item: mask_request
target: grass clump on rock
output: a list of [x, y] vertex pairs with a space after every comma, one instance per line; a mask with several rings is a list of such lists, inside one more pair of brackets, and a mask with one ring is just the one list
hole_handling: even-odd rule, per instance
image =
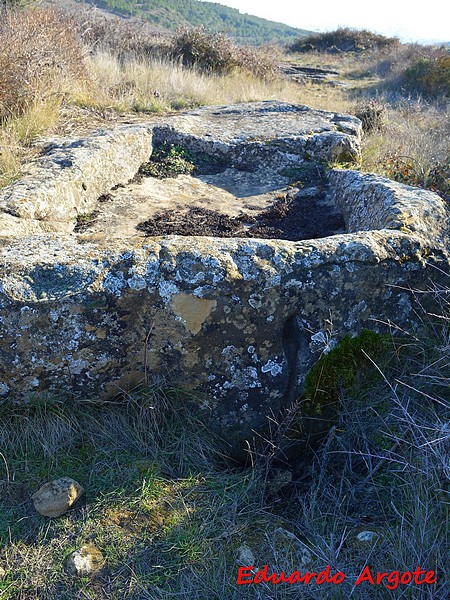
[[165, 143], [161, 146], [153, 151], [150, 161], [144, 164], [139, 168], [138, 177], [155, 177], [161, 179], [172, 177], [182, 174], [191, 174], [195, 167], [192, 161], [192, 158], [187, 151], [180, 146]]

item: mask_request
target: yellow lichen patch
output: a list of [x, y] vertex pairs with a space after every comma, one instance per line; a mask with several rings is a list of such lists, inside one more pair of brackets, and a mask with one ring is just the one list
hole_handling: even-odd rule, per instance
[[183, 321], [187, 329], [195, 336], [200, 331], [203, 324], [207, 319], [212, 311], [217, 307], [217, 300], [210, 300], [183, 293], [179, 293], [172, 297], [172, 309]]

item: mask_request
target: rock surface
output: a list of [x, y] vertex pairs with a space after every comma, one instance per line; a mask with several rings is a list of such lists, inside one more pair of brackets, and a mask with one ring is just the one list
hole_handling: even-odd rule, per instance
[[280, 68], [283, 74], [293, 81], [300, 83], [310, 82], [315, 83], [320, 83], [329, 82], [329, 77], [334, 78], [339, 76], [339, 73], [333, 70], [309, 67], [305, 67], [295, 62], [285, 63], [281, 63]]
[[[449, 213], [437, 194], [404, 186], [374, 175], [331, 169], [328, 175], [327, 200], [344, 215], [346, 232], [324, 238], [294, 242], [284, 240], [177, 236], [143, 237], [128, 221], [126, 215], [143, 214], [164, 195], [163, 182], [148, 184], [160, 190], [154, 201], [150, 195], [137, 206], [130, 200], [122, 228], [113, 225], [112, 212], [85, 234], [73, 234], [73, 216], [81, 206], [72, 193], [65, 194], [57, 180], [61, 175], [51, 168], [47, 188], [59, 191], [45, 197], [38, 221], [38, 203], [32, 195], [21, 212], [18, 208], [24, 187], [20, 181], [4, 192], [0, 205], [10, 207], [1, 218], [24, 224], [3, 232], [0, 241], [0, 316], [2, 324], [0, 351], [0, 398], [18, 400], [43, 391], [66, 392], [81, 397], [110, 397], [143, 381], [144, 373], [164, 376], [169, 383], [192, 390], [201, 417], [226, 439], [229, 452], [238, 456], [251, 438], [267, 425], [267, 417], [290, 403], [302, 386], [306, 373], [330, 342], [368, 327], [379, 331], [387, 321], [408, 328], [414, 318], [412, 290], [424, 291], [448, 266], [448, 249], [444, 233]], [[180, 144], [194, 154], [218, 158], [239, 178], [231, 193], [238, 211], [243, 180], [253, 186], [259, 177], [263, 196], [271, 191], [264, 186], [283, 169], [313, 164], [311, 158], [330, 159], [358, 151], [360, 124], [357, 119], [276, 102], [202, 109], [154, 123], [151, 129], [133, 127], [132, 136], [141, 136], [146, 150], [135, 150], [133, 169], [148, 150], [148, 142]], [[214, 179], [219, 198], [234, 181], [226, 176]], [[110, 168], [110, 188], [129, 175]], [[61, 206], [57, 222], [45, 207], [53, 202]], [[55, 223], [64, 224], [67, 234], [48, 232]], [[107, 180], [97, 186], [88, 182], [88, 189], [105, 190]], [[98, 200], [90, 197], [83, 206], [92, 210]], [[183, 191], [175, 179], [171, 187]], [[123, 147], [117, 154], [125, 160]], [[206, 176], [197, 180], [203, 186]]]
[[44, 148], [43, 154], [29, 165], [23, 177], [0, 192], [0, 236], [12, 236], [51, 232], [73, 232], [77, 216], [87, 214], [93, 210], [99, 196], [109, 192], [112, 187], [126, 183], [134, 176], [141, 164], [149, 159], [154, 144], [163, 143], [189, 145], [191, 151], [224, 161], [229, 165], [252, 171], [262, 168], [259, 179], [265, 180], [268, 172], [281, 165], [285, 167], [307, 157], [323, 160], [344, 160], [358, 155], [362, 124], [354, 117], [336, 114], [281, 102], [262, 102], [223, 107], [206, 107], [169, 119], [156, 121], [151, 125], [122, 126], [110, 131], [101, 130], [84, 139], [61, 139], [50, 141]]
[[294, 105], [282, 102], [268, 101], [221, 107], [203, 107], [184, 115], [174, 117], [171, 122], [154, 128], [154, 143], [168, 142], [173, 144], [188, 145], [191, 151], [217, 157], [241, 168], [253, 170], [260, 166], [286, 165], [290, 159], [297, 162], [299, 157], [327, 161], [349, 160], [356, 157], [360, 151], [361, 123], [356, 117], [317, 110], [301, 105]]
[[84, 491], [81, 485], [71, 478], [64, 477], [44, 484], [32, 497], [35, 509], [43, 516], [52, 517], [58, 517], [67, 512], [72, 505], [83, 495]]

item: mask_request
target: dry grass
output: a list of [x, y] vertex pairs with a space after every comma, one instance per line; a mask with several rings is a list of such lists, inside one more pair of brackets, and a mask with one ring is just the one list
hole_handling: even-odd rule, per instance
[[364, 170], [385, 175], [411, 185], [430, 187], [445, 197], [449, 197], [450, 181], [450, 106], [447, 98], [428, 99], [416, 94], [406, 94], [401, 88], [401, 75], [407, 66], [424, 57], [442, 56], [440, 49], [409, 45], [395, 47], [388, 52], [379, 53], [332, 55], [314, 52], [297, 57], [297, 61], [305, 66], [337, 70], [341, 73], [338, 80], [344, 86], [329, 84], [306, 84], [301, 87], [301, 102], [325, 110], [368, 116], [378, 114], [378, 122], [372, 122], [372, 131], [366, 131], [363, 140], [361, 162], [356, 166]]
[[[227, 75], [207, 74], [168, 59], [131, 59], [124, 61], [111, 53], [99, 52], [85, 58], [85, 67], [89, 77], [84, 80], [66, 78], [58, 93], [43, 97], [38, 94], [29, 98], [20, 115], [11, 115], [3, 120], [0, 136], [0, 183], [4, 185], [19, 173], [21, 161], [30, 156], [29, 146], [38, 136], [46, 133], [55, 125], [59, 126], [60, 133], [64, 133], [63, 122], [71, 123], [70, 105], [95, 110], [95, 118], [84, 120], [85, 124], [91, 122], [93, 128], [103, 125], [109, 120], [115, 121], [115, 115], [133, 113], [143, 115], [189, 108], [207, 104], [228, 104], [269, 99], [275, 99], [297, 102], [301, 101], [300, 89], [294, 84], [275, 76], [265, 79], [237, 70]], [[63, 112], [58, 120], [57, 108], [63, 99]]]
[[[0, 566], [6, 572], [0, 578], [0, 593], [5, 600], [62, 600], [77, 597], [105, 600], [186, 598], [204, 600], [205, 596], [219, 600], [273, 599], [385, 599], [444, 600], [450, 591], [446, 560], [449, 549], [448, 481], [450, 476], [448, 412], [450, 408], [448, 307], [443, 306], [440, 320], [432, 321], [424, 314], [422, 332], [398, 331], [388, 348], [389, 358], [380, 378], [361, 385], [360, 377], [349, 387], [341, 387], [339, 411], [322, 444], [311, 455], [303, 452], [289, 464], [277, 464], [272, 453], [256, 452], [253, 467], [236, 469], [223, 461], [219, 442], [183, 406], [183, 396], [154, 387], [106, 404], [75, 404], [65, 400], [36, 398], [26, 409], [3, 410], [0, 421], [1, 480], [0, 523]], [[34, 512], [29, 496], [46, 480], [63, 476], [75, 477], [87, 490], [81, 504], [59, 519], [44, 519]], [[269, 565], [270, 572], [319, 571], [329, 565], [347, 576], [342, 585], [236, 585], [238, 567], [250, 564]], [[434, 586], [402, 586], [393, 592], [381, 586], [352, 586], [366, 563], [373, 571], [412, 570], [418, 566], [437, 571], [438, 581]], [[72, 550], [87, 542], [95, 542], [106, 558], [106, 566], [96, 577], [73, 579], [64, 572], [64, 559]], [[361, 530], [375, 534], [370, 544], [356, 540]]]
[[21, 162], [32, 155], [31, 145], [37, 137], [49, 131], [58, 119], [60, 106], [65, 94], [86, 77], [82, 48], [69, 28], [66, 20], [55, 11], [38, 7], [32, 10], [14, 10], [0, 9], [0, 185], [6, 185], [19, 174]]
[[415, 100], [404, 99], [392, 105], [386, 104], [387, 108], [386, 121], [382, 128], [367, 135], [364, 141], [362, 168], [366, 170], [379, 170], [388, 156], [396, 156], [408, 158], [417, 165], [417, 169], [427, 171], [433, 165], [439, 163], [448, 163], [450, 155], [450, 107], [429, 103], [419, 99]]
[[297, 85], [276, 77], [265, 80], [247, 73], [239, 71], [226, 75], [206, 74], [194, 68], [185, 67], [177, 61], [163, 60], [130, 60], [123, 63], [110, 53], [100, 53], [88, 58], [88, 68], [95, 85], [75, 98], [78, 103], [104, 107], [113, 107], [120, 111], [135, 110], [141, 112], [153, 112], [191, 107], [207, 104], [226, 104], [268, 99], [275, 99], [298, 102], [300, 98], [300, 91]]
[[382, 123], [364, 137], [362, 157], [360, 166], [363, 170], [376, 172], [408, 185], [423, 187], [437, 192], [445, 199], [450, 200], [450, 104], [425, 101], [419, 98], [404, 98], [392, 103], [380, 96], [376, 103], [384, 109]]
[[85, 76], [82, 49], [64, 17], [60, 14], [50, 9], [37, 8], [32, 10], [15, 10], [1, 9], [0, 14], [1, 19], [0, 26], [0, 119], [21, 114], [31, 104], [63, 95], [73, 84], [74, 80], [81, 79]]
[[38, 152], [37, 148], [33, 148], [33, 142], [43, 134], [47, 134], [58, 122], [61, 101], [58, 97], [47, 101], [38, 100], [28, 105], [19, 116], [11, 116], [3, 120], [0, 130], [0, 187], [8, 184], [20, 175], [22, 163], [30, 158]]

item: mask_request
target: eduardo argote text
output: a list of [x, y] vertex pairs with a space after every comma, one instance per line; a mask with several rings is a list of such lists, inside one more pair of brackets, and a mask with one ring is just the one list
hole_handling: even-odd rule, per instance
[[[269, 568], [266, 564], [261, 570], [255, 570], [255, 566], [240, 567], [238, 573], [237, 584], [242, 585], [266, 583], [278, 584], [283, 583], [293, 584], [298, 583], [308, 585], [312, 583], [319, 585], [326, 583], [338, 585], [347, 579], [345, 574], [340, 571], [332, 573], [330, 565], [320, 572], [307, 572], [303, 574], [299, 571], [294, 571], [289, 574], [283, 572], [279, 574], [275, 572], [269, 573]], [[417, 585], [433, 585], [437, 580], [435, 571], [422, 569], [419, 565], [414, 571], [404, 571], [376, 572], [367, 565], [354, 580], [355, 587], [366, 581], [369, 585], [384, 585], [387, 589], [394, 590], [400, 586], [412, 584]]]

